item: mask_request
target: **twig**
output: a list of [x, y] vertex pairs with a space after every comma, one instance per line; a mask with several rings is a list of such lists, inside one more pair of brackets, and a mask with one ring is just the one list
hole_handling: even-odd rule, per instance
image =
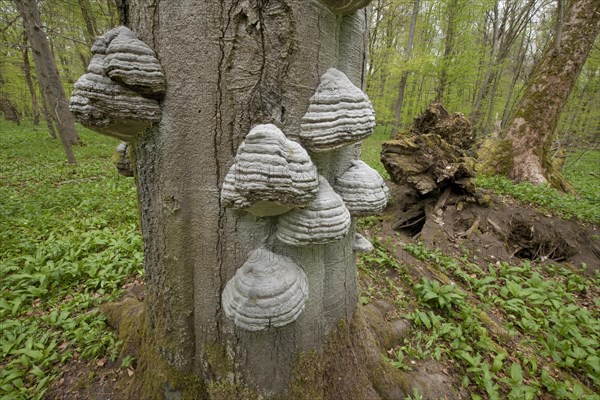
[[451, 192], [451, 188], [449, 186], [442, 194], [434, 207], [433, 213], [435, 214], [441, 209], [445, 206]]
[[394, 225], [393, 229], [395, 230], [404, 229], [411, 227], [415, 225], [424, 220], [425, 220], [426, 216], [424, 214], [423, 216], [411, 222], [407, 222], [401, 225]]
[[459, 235], [459, 236], [464, 237], [468, 237], [473, 234], [474, 231], [478, 229], [481, 219], [479, 215], [477, 215], [473, 223], [469, 229], [465, 232]]
[[491, 226], [495, 233], [499, 235], [504, 236], [504, 232], [503, 231], [498, 224], [489, 218], [486, 219], [486, 220], [489, 225]]

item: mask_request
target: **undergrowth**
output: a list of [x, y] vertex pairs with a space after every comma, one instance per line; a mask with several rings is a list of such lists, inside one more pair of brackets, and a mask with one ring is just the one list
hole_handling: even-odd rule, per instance
[[399, 369], [411, 370], [418, 360], [434, 359], [452, 365], [459, 371], [461, 384], [473, 399], [526, 399], [543, 398], [578, 399], [599, 399], [600, 385], [600, 326], [599, 299], [600, 275], [590, 279], [559, 265], [541, 266], [527, 262], [517, 265], [500, 262], [483, 267], [470, 260], [468, 253], [459, 259], [446, 256], [438, 250], [433, 251], [420, 244], [405, 245], [404, 250], [426, 265], [425, 269], [398, 261], [394, 256], [396, 249], [374, 240], [375, 251], [361, 256], [358, 266], [371, 282], [360, 297], [364, 304], [379, 296], [394, 298], [401, 317], [412, 321], [413, 331], [399, 347], [390, 350], [390, 362]]
[[571, 195], [562, 193], [548, 186], [538, 186], [528, 183], [514, 183], [507, 178], [502, 176], [477, 176], [477, 186], [492, 190], [497, 193], [503, 195], [508, 195], [525, 203], [529, 203], [546, 212], [566, 218], [576, 218], [580, 220], [595, 223], [600, 223], [600, 190], [600, 186], [596, 186], [595, 192], [593, 186], [595, 181], [591, 176], [587, 181], [582, 179], [573, 179], [576, 175], [571, 173], [568, 177], [574, 185], [579, 195]]
[[41, 399], [51, 381], [60, 375], [61, 365], [73, 358], [115, 357], [118, 341], [107, 329], [105, 318], [96, 311], [97, 306], [118, 296], [124, 283], [142, 274], [142, 245], [137, 222], [138, 218], [134, 182], [117, 174], [110, 159], [118, 143], [80, 127], [79, 132], [84, 145], [73, 147], [79, 163], [76, 167], [68, 165], [59, 141], [50, 139], [45, 128], [33, 126], [28, 120], [18, 126], [0, 119], [0, 186], [0, 326], [0, 399]]

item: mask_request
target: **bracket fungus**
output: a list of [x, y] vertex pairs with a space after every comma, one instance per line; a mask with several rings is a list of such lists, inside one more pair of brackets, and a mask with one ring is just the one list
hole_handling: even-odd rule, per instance
[[134, 175], [129, 156], [129, 144], [126, 142], [121, 142], [117, 147], [113, 156], [113, 162], [119, 174], [126, 177], [133, 177]]
[[374, 247], [373, 246], [369, 240], [368, 240], [362, 235], [358, 233], [355, 233], [354, 236], [353, 246], [353, 250], [356, 252], [368, 252], [372, 251]]
[[316, 197], [318, 188], [318, 176], [316, 167], [312, 162], [308, 154], [300, 144], [286, 138], [282, 131], [273, 124], [262, 124], [255, 127], [250, 131], [238, 149], [234, 163], [225, 178], [221, 193], [221, 199], [225, 207], [237, 209], [244, 209], [258, 216], [268, 216], [279, 215], [297, 207], [305, 206]]
[[367, 216], [377, 214], [384, 210], [387, 204], [388, 190], [383, 179], [378, 172], [360, 160], [353, 160], [351, 165], [341, 176], [336, 179], [335, 190], [342, 198], [351, 215], [356, 216]]
[[106, 35], [97, 37], [92, 48], [93, 57], [87, 69], [87, 73], [81, 76], [74, 85], [74, 90], [71, 96], [69, 107], [77, 121], [90, 128], [104, 134], [118, 138], [125, 141], [132, 141], [137, 135], [153, 123], [160, 121], [161, 113], [158, 102], [120, 84], [107, 75], [107, 53], [111, 40], [115, 40], [124, 32], [132, 32], [123, 26], [109, 31]]
[[321, 152], [333, 150], [364, 139], [372, 133], [375, 126], [375, 118], [372, 105], [365, 93], [351, 82], [345, 74], [331, 67], [321, 77], [320, 83], [315, 93], [311, 98], [307, 113], [302, 117], [300, 137], [305, 146], [312, 152]]
[[328, 5], [331, 10], [335, 13], [339, 15], [346, 15], [356, 11], [367, 6], [372, 0], [323, 0], [324, 3]]
[[319, 176], [319, 191], [317, 197], [306, 208], [293, 210], [278, 219], [277, 236], [280, 241], [295, 246], [304, 246], [330, 243], [341, 239], [348, 233], [351, 223], [351, 216], [342, 199], [331, 187], [325, 178]]
[[303, 310], [308, 296], [308, 282], [305, 273], [292, 259], [272, 252], [266, 248], [262, 247], [251, 252], [248, 259], [227, 284], [222, 295], [222, 305], [226, 316], [234, 321], [235, 325], [249, 331], [258, 331], [285, 326], [296, 320]]
[[145, 43], [137, 38], [134, 32], [123, 26], [116, 28], [117, 34], [107, 47], [105, 63], [108, 77], [137, 92], [146, 97], [153, 98], [162, 98], [166, 89], [166, 80], [161, 66], [154, 51]]

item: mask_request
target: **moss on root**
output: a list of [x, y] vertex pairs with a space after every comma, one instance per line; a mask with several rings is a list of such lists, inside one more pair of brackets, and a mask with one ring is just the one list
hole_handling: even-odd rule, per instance
[[206, 389], [202, 379], [191, 373], [183, 373], [170, 366], [159, 353], [147, 332], [144, 304], [136, 298], [126, 297], [121, 301], [102, 306], [101, 310], [107, 318], [110, 325], [118, 331], [119, 339], [123, 341], [122, 355], [128, 354], [133, 355], [138, 360], [135, 378], [128, 390], [126, 395], [128, 399], [151, 400], [168, 398], [169, 393], [177, 393], [177, 397], [186, 400], [201, 400], [208, 399]]
[[[351, 323], [341, 321], [335, 331], [331, 333], [321, 351], [314, 350], [298, 355], [287, 392], [271, 399], [276, 400], [363, 399], [367, 400], [403, 398], [410, 390], [410, 383], [403, 372], [393, 368], [383, 354], [386, 348], [399, 340], [398, 335], [376, 307], [358, 307]], [[103, 306], [102, 310], [108, 318], [110, 324], [118, 330], [120, 339], [125, 343], [121, 354], [134, 355], [138, 361], [135, 376], [127, 393], [127, 398], [149, 400], [170, 398], [188, 400], [227, 400], [231, 399], [252, 400], [269, 398], [235, 380], [233, 366], [222, 345], [206, 345], [203, 350], [212, 376], [209, 383], [193, 373], [180, 372], [166, 362], [148, 334], [143, 303], [134, 298], [127, 297], [122, 301]]]
[[508, 175], [513, 166], [513, 156], [512, 145], [509, 140], [494, 138], [486, 138], [477, 152], [478, 154], [478, 163], [476, 172], [485, 175], [493, 175], [495, 174]]
[[303, 400], [322, 399], [390, 399], [403, 398], [411, 389], [405, 374], [394, 368], [384, 356], [382, 344], [397, 341], [398, 337], [394, 338], [391, 326], [374, 307], [358, 307], [350, 324], [341, 321], [336, 330], [330, 336], [321, 352], [314, 351], [298, 357], [288, 392], [283, 398]]

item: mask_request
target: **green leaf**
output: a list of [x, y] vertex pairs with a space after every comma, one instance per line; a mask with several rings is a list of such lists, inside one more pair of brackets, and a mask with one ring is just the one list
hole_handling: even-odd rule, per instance
[[500, 371], [502, 369], [503, 365], [503, 361], [506, 357], [506, 353], [501, 353], [495, 356], [492, 364], [491, 371], [495, 373]]
[[513, 383], [520, 384], [523, 382], [523, 378], [522, 369], [519, 363], [513, 362], [511, 366], [510, 372], [511, 380]]

